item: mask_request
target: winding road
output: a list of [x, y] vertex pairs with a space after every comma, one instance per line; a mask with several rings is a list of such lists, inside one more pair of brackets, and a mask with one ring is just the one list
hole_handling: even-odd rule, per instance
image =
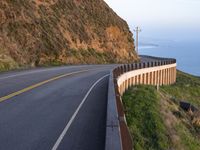
[[116, 65], [84, 65], [82, 66], [69, 66], [63, 67], [45, 68], [4, 73], [0, 73], [0, 149], [5, 150], [54, 150], [58, 149], [77, 150], [100, 150], [104, 149], [105, 143], [106, 114], [107, 100], [108, 77], [111, 69]]
[[[78, 65], [76, 66], [70, 66], [46, 68], [40, 68], [28, 70], [6, 72], [0, 74], [0, 150], [82, 150], [103, 150], [105, 146], [106, 122], [107, 99], [108, 89], [108, 82], [110, 71], [118, 65]], [[155, 60], [142, 55], [142, 61], [145, 62]]]

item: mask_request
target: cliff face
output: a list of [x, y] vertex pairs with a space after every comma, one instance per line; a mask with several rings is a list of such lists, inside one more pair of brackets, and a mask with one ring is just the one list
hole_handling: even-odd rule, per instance
[[95, 63], [121, 63], [133, 61], [137, 59], [136, 53], [135, 55], [132, 34], [129, 30], [127, 23], [114, 13], [103, 0], [0, 0], [0, 68], [10, 68], [22, 65], [29, 65], [60, 64]]

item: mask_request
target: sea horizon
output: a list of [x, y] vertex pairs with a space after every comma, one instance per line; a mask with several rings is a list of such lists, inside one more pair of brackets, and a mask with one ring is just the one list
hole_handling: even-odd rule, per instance
[[200, 68], [199, 70], [200, 59], [197, 57], [200, 56], [200, 51], [197, 51], [200, 49], [200, 45], [198, 41], [199, 40], [186, 42], [184, 41], [161, 41], [163, 42], [160, 41], [155, 44], [157, 46], [150, 45], [144, 44], [146, 45], [139, 45], [139, 55], [147, 55], [163, 57], [168, 57], [177, 59], [177, 69], [186, 73], [191, 74], [195, 76], [200, 76]]

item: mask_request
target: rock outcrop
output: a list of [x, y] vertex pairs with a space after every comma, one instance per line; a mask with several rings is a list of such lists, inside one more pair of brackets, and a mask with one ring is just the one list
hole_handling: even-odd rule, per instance
[[85, 63], [83, 64], [116, 63], [124, 63], [131, 62], [138, 59], [138, 58], [134, 50], [134, 43], [132, 35], [126, 22], [122, 19], [102, 0], [2, 0], [0, 3], [0, 68], [6, 69], [7, 68], [13, 68], [19, 66], [28, 66], [69, 64], [78, 64]]

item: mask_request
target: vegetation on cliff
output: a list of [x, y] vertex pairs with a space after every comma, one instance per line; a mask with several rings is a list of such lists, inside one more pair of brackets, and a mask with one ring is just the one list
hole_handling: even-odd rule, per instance
[[169, 86], [162, 86], [158, 92], [155, 87], [151, 86], [145, 86], [141, 85], [130, 88], [123, 96], [123, 102], [125, 106], [126, 112], [127, 121], [130, 131], [133, 136], [134, 147], [136, 150], [141, 149], [181, 149], [190, 150], [199, 149], [200, 145], [200, 127], [193, 125], [191, 114], [187, 112], [180, 108], [179, 102], [183, 100], [189, 102], [195, 106], [200, 109], [200, 78], [189, 75], [179, 71], [176, 84]]
[[126, 22], [119, 17], [103, 0], [4, 0], [0, 2], [0, 68], [5, 69], [14, 68], [18, 66], [32, 65], [32, 66], [48, 64], [56, 64], [102, 63], [125, 63], [134, 61], [137, 57], [134, 51], [134, 43], [132, 35]]

